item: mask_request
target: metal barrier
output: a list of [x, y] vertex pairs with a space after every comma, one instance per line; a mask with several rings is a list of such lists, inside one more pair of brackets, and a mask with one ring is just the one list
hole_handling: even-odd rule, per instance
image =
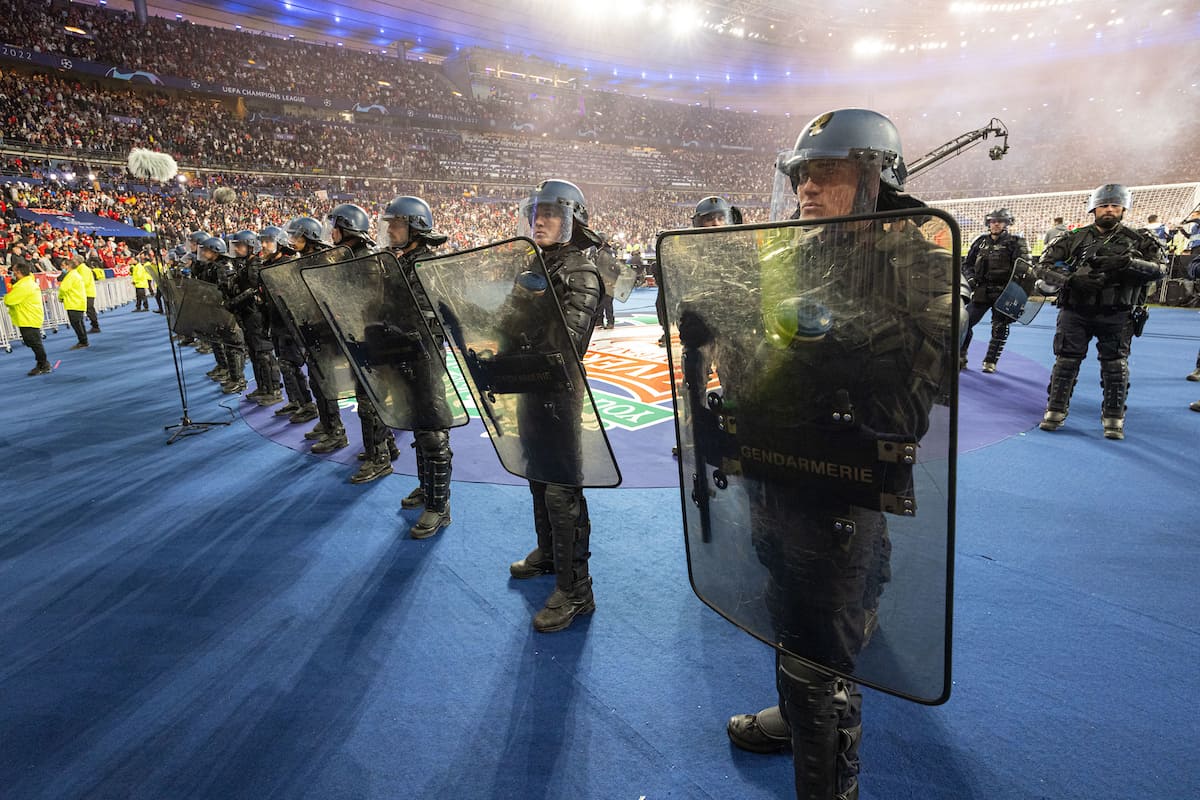
[[42, 295], [44, 318], [42, 329], [56, 334], [60, 326], [69, 327], [69, 319], [65, 309], [57, 295], [57, 289], [42, 289]]
[[104, 312], [133, 301], [136, 295], [131, 278], [126, 276], [96, 281], [96, 307], [98, 312]]
[[10, 315], [5, 308], [4, 313], [0, 314], [0, 346], [8, 353], [12, 353], [12, 342], [20, 340], [20, 332], [13, 323]]

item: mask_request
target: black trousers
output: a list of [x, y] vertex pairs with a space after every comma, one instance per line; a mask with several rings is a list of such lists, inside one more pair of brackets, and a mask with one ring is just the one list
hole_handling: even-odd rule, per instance
[[147, 295], [147, 289], [143, 287], [135, 287], [136, 298], [135, 299], [135, 310], [145, 309], [149, 311]]
[[1128, 358], [1132, 334], [1129, 308], [1106, 309], [1090, 307], [1076, 308], [1067, 307], [1060, 309], [1053, 341], [1053, 351], [1056, 356], [1082, 359], [1086, 357], [1090, 340], [1095, 337], [1098, 360], [1103, 361]]
[[93, 330], [99, 330], [98, 316], [95, 303], [95, 297], [88, 296], [87, 299], [87, 306], [86, 315]]
[[37, 366], [41, 366], [48, 365], [47, 357], [42, 340], [41, 329], [34, 327], [21, 327], [20, 330], [23, 343], [32, 350], [35, 356]]
[[77, 337], [79, 344], [88, 345], [88, 340], [87, 333], [85, 328], [84, 321], [86, 312], [82, 310], [67, 310], [67, 313], [70, 325]]

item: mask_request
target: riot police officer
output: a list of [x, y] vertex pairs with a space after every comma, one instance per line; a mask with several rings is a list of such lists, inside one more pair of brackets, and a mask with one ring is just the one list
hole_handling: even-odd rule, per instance
[[262, 244], [258, 234], [249, 230], [240, 230], [231, 237], [235, 261], [238, 265], [233, 282], [233, 295], [228, 302], [229, 309], [239, 318], [250, 357], [257, 387], [246, 396], [261, 406], [270, 406], [282, 401], [282, 389], [279, 378], [279, 369], [270, 335], [268, 315], [265, 311], [258, 272], [263, 265], [261, 258]]
[[[586, 354], [595, 323], [595, 314], [604, 290], [598, 270], [584, 255], [584, 250], [599, 245], [603, 240], [588, 228], [589, 215], [582, 192], [575, 184], [558, 179], [542, 181], [520, 205], [518, 215], [519, 233], [532, 239], [541, 252], [551, 287], [555, 292], [572, 342], [580, 359]], [[578, 615], [594, 611], [595, 606], [588, 566], [591, 521], [581, 487], [530, 481], [537, 546], [524, 558], [510, 565], [510, 575], [519, 580], [553, 572], [557, 586], [532, 622], [538, 632], [552, 632], [566, 629]], [[568, 425], [578, 426], [579, 414], [564, 410], [557, 413], [558, 426], [546, 418], [526, 423], [529, 428], [543, 427], [547, 441], [553, 437], [559, 447], [578, 440]], [[578, 395], [563, 402], [581, 402]], [[530, 459], [540, 457], [537, 452], [529, 452]]]
[[968, 307], [969, 323], [961, 348], [960, 367], [966, 369], [968, 348], [972, 337], [972, 330], [988, 310], [992, 310], [991, 338], [983, 362], [982, 372], [994, 373], [1009, 334], [1011, 320], [997, 314], [994, 309], [995, 303], [1014, 276], [1014, 269], [1028, 269], [1030, 252], [1026, 239], [1008, 230], [1015, 220], [1007, 208], [1000, 208], [988, 214], [984, 220], [989, 230], [973, 242], [962, 265], [962, 271], [972, 289], [972, 300]]
[[[438, 343], [444, 346], [445, 341], [432, 306], [415, 275], [415, 266], [419, 260], [430, 255], [430, 250], [445, 243], [448, 237], [434, 229], [432, 211], [423, 199], [413, 196], [400, 196], [389, 202], [381, 213], [378, 227], [381, 246], [394, 253], [414, 294], [419, 308], [433, 332]], [[409, 531], [413, 539], [429, 538], [451, 523], [449, 500], [453, 453], [449, 445], [449, 430], [445, 428], [418, 427], [413, 432], [418, 484], [400, 503], [403, 509], [423, 508], [422, 514]], [[444, 417], [445, 398], [443, 391], [441, 359], [435, 359], [430, 363], [415, 368], [411, 377], [412, 396], [418, 405], [414, 417]], [[389, 446], [395, 448], [394, 439], [389, 439]]]
[[[202, 279], [216, 284], [227, 297], [232, 296], [237, 267], [229, 256], [227, 244], [223, 238], [213, 236], [199, 245], [198, 254]], [[245, 390], [245, 352], [241, 331], [233, 330], [226, 342], [212, 342], [213, 353], [217, 356], [219, 368], [223, 367], [221, 390], [223, 394], [236, 394]]]
[[1048, 388], [1047, 408], [1039, 428], [1053, 432], [1062, 426], [1068, 414], [1070, 400], [1081, 363], [1092, 338], [1096, 338], [1103, 396], [1101, 418], [1105, 438], [1123, 440], [1129, 373], [1128, 359], [1132, 335], [1140, 333], [1139, 323], [1133, 311], [1144, 303], [1147, 285], [1165, 276], [1165, 253], [1152, 235], [1126, 226], [1121, 221], [1131, 205], [1131, 192], [1120, 184], [1105, 184], [1092, 191], [1087, 211], [1095, 216], [1093, 223], [1066, 234], [1049, 245], [1041, 257], [1040, 274], [1049, 287], [1059, 286], [1058, 299], [1059, 312], [1053, 346], [1056, 358]]
[[[268, 328], [287, 403], [275, 410], [274, 416], [289, 416], [289, 422], [296, 424], [309, 421], [317, 417], [317, 410], [308, 386], [307, 377], [300, 367], [304, 362], [303, 349], [288, 332], [284, 321], [274, 303], [269, 301], [264, 303], [268, 322]], [[285, 230], [277, 226], [266, 226], [258, 234], [261, 248], [260, 259], [264, 268], [292, 258], [295, 254], [290, 245], [290, 238]], [[269, 295], [260, 278], [259, 290], [265, 298]]]
[[[180, 257], [178, 264], [180, 272], [185, 277], [199, 278], [199, 270], [201, 266], [199, 259], [198, 250], [200, 244], [210, 238], [210, 234], [202, 230], [198, 230], [189, 234], [181, 246], [184, 250]], [[190, 336], [180, 338], [180, 345], [194, 345], [197, 353], [209, 353], [213, 351], [207, 343]], [[205, 374], [212, 379], [215, 373], [224, 370], [219, 363], [214, 369]]]
[[[760, 314], [728, 344], [735, 357], [714, 356], [726, 407], [736, 407], [739, 436], [783, 413], [779, 432], [801, 429], [836, 448], [850, 430], [866, 436], [894, 435], [917, 440], [928, 430], [931, 407], [953, 379], [955, 343], [951, 341], [951, 314], [962, 307], [967, 292], [951, 288], [952, 259], [904, 224], [868, 222], [819, 225], [763, 245]], [[745, 478], [755, 554], [768, 573], [766, 600], [776, 640], [786, 649], [775, 658], [779, 705], [729, 719], [726, 732], [736, 746], [755, 753], [793, 752], [797, 799], [804, 800], [849, 800], [858, 796], [859, 744], [862, 735], [861, 694], [856, 684], [816, 664], [850, 675], [875, 626], [878, 604], [889, 574], [890, 541], [884, 514], [839, 495], [827, 483], [805, 484], [801, 475], [784, 480], [768, 472]], [[898, 131], [887, 117], [865, 109], [841, 109], [817, 117], [802, 130], [793, 149], [779, 156], [771, 219], [815, 220], [922, 206], [903, 192], [906, 172]], [[686, 376], [689, 355], [709, 346], [712, 333], [682, 303], [678, 325]]]
[[[359, 469], [350, 478], [350, 482], [357, 484], [370, 482], [393, 472], [391, 464], [396, 450], [393, 433], [385, 426], [362, 384], [356, 378], [355, 382], [358, 413], [364, 449], [360, 456], [363, 462]], [[349, 248], [353, 256], [367, 255], [375, 250], [375, 243], [370, 237], [370, 218], [366, 211], [358, 205], [346, 203], [334, 207], [326, 217], [325, 228], [332, 245]]]
[[699, 201], [695, 207], [692, 217], [692, 228], [709, 227], [742, 224], [743, 216], [741, 209], [732, 205], [724, 198], [717, 196], [710, 196]]
[[[349, 446], [341, 416], [337, 398], [329, 387], [325, 387], [313, 376], [310, 384], [319, 423], [304, 434], [304, 438], [317, 441], [310, 450], [315, 453], [328, 453]], [[290, 221], [285, 228], [290, 246], [298, 257], [310, 255], [329, 248], [322, 223], [311, 217], [297, 217]], [[308, 415], [306, 408], [302, 407], [290, 417], [292, 422], [309, 421], [312, 417]]]

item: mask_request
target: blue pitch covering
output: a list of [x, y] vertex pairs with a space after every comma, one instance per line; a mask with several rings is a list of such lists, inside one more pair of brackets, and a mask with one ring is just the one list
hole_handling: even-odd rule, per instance
[[[178, 422], [180, 411], [164, 320], [126, 308], [107, 312], [89, 350], [69, 351], [70, 333], [50, 334], [46, 345], [55, 374], [27, 379], [30, 351], [0, 352], [0, 457], [5, 495], [0, 537], [0, 792], [4, 800], [212, 798], [350, 800], [395, 798], [777, 800], [793, 797], [790, 759], [737, 752], [725, 739], [725, 719], [773, 703], [773, 655], [704, 607], [688, 588], [676, 488], [589, 490], [597, 612], [560, 634], [536, 635], [529, 620], [551, 590], [550, 578], [511, 581], [506, 566], [534, 545], [527, 488], [455, 482], [451, 527], [424, 543], [403, 537], [417, 514], [397, 508], [414, 480], [401, 474], [359, 487], [345, 482], [354, 467], [298, 452], [261, 436], [242, 420], [166, 447], [162, 426]], [[1126, 441], [1102, 438], [1096, 361], [1086, 362], [1064, 430], [1047, 435], [1030, 418], [1024, 430], [960, 456], [954, 693], [947, 705], [930, 709], [868, 691], [864, 704], [862, 800], [1081, 800], [1200, 795], [1194, 755], [1200, 728], [1194, 709], [1200, 630], [1194, 611], [1200, 547], [1194, 520], [1200, 415], [1186, 409], [1200, 385], [1184, 382], [1200, 342], [1200, 313], [1154, 309], [1145, 337], [1135, 341]], [[964, 375], [1005, 393], [1033, 377], [1004, 376], [1009, 352], [1049, 368], [1052, 308], [1033, 327], [1014, 329], [998, 373]], [[193, 420], [229, 419], [221, 403], [239, 407], [202, 376], [213, 360], [184, 349]]]

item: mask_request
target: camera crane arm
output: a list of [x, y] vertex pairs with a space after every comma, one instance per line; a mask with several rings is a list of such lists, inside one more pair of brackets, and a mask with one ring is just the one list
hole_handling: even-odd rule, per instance
[[990, 148], [989, 153], [990, 160], [1000, 160], [1009, 150], [1007, 129], [1004, 123], [996, 118], [992, 118], [987, 126], [963, 134], [943, 144], [909, 164], [906, 178], [909, 180], [945, 159], [956, 156], [975, 146], [990, 136], [997, 136], [1003, 142]]

